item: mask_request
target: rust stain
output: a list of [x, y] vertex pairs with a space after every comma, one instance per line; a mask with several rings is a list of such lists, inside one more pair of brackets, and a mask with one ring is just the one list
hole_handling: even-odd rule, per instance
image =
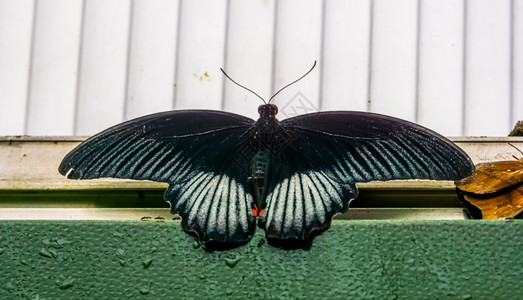
[[197, 78], [202, 82], [205, 80], [207, 81], [211, 81], [211, 79], [210, 75], [207, 71], [205, 72], [201, 75], [197, 73], [193, 73], [193, 76]]

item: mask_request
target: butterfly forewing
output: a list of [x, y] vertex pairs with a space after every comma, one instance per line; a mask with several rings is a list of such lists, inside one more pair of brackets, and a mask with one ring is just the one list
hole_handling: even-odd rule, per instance
[[474, 168], [470, 159], [463, 151], [448, 140], [438, 134], [418, 125], [399, 119], [377, 114], [357, 112], [338, 112], [323, 112], [300, 116], [284, 120], [280, 123], [287, 130], [293, 133], [294, 141], [288, 146], [292, 152], [301, 152], [310, 162], [311, 167], [315, 170], [323, 172], [336, 181], [343, 183], [351, 183], [378, 180], [407, 179], [426, 179], [455, 180], [471, 174]]
[[171, 183], [183, 181], [192, 176], [197, 171], [209, 172], [213, 171], [224, 157], [232, 156], [240, 145], [250, 138], [253, 120], [239, 115], [217, 111], [207, 111], [190, 110], [186, 111], [174, 111], [154, 114], [126, 122], [108, 129], [94, 136], [78, 146], [65, 157], [59, 168], [60, 173], [74, 179], [84, 179], [106, 177], [112, 177], [138, 179], [147, 179]]
[[487, 194], [494, 193], [518, 184], [523, 183], [523, 159], [510, 161], [502, 161], [487, 163], [483, 163], [476, 165], [476, 169], [473, 175], [460, 180], [456, 182], [456, 186], [461, 190], [466, 192], [478, 194]]

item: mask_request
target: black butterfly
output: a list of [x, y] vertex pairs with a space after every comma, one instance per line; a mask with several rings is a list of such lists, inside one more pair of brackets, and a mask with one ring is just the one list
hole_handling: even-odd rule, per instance
[[400, 119], [374, 113], [341, 111], [311, 113], [279, 121], [275, 117], [278, 111], [276, 105], [268, 103], [258, 107], [260, 118], [256, 121], [246, 117], [228, 112], [205, 110], [177, 110], [149, 115], [114, 126], [86, 140], [66, 156], [59, 167], [59, 172], [71, 179], [87, 179], [105, 177], [144, 179], [170, 183], [164, 197], [171, 205], [171, 212], [180, 214], [184, 231], [196, 233], [202, 242], [246, 242], [253, 236], [256, 224], [265, 230], [268, 238], [306, 240], [311, 234], [328, 228], [334, 215], [346, 211], [351, 200], [356, 198], [358, 193], [355, 183], [377, 180], [406, 179], [425, 179], [456, 180], [472, 174], [474, 167], [469, 157], [449, 140], [426, 128]]

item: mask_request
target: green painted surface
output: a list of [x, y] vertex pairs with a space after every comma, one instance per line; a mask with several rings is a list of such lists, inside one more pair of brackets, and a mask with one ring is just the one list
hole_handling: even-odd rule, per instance
[[0, 221], [0, 260], [2, 268], [0, 279], [0, 299], [221, 299], [225, 298], [286, 299], [435, 299], [520, 299], [523, 280], [523, 264], [521, 260], [523, 221], [335, 221], [329, 230], [315, 239], [310, 249], [286, 250], [270, 246], [264, 241], [263, 232], [259, 229], [251, 243], [231, 250], [207, 252], [197, 246], [193, 238], [182, 232], [178, 221], [158, 222], [42, 221]]

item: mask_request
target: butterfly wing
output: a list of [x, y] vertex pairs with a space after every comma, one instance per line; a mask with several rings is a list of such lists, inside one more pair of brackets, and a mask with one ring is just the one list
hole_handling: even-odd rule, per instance
[[90, 138], [78, 146], [65, 157], [59, 167], [59, 172], [71, 179], [86, 179], [106, 177], [141, 179], [172, 183], [184, 181], [200, 171], [213, 172], [219, 167], [217, 163], [223, 160], [224, 155], [232, 155], [240, 144], [249, 138], [253, 120], [239, 115], [219, 111], [197, 110], [184, 110], [159, 113], [138, 118], [112, 127]]
[[399, 119], [378, 114], [357, 112], [320, 112], [282, 120], [281, 124], [288, 137], [285, 147], [276, 154], [279, 168], [268, 186], [267, 207], [261, 222], [268, 236], [283, 239], [292, 238], [305, 239], [314, 231], [328, 228], [334, 215], [347, 210], [350, 201], [358, 195], [355, 183], [376, 180], [409, 179], [431, 179], [454, 180], [471, 174], [475, 168], [470, 159], [462, 150], [440, 135], [421, 126]]
[[334, 180], [345, 183], [364, 182], [376, 180], [417, 179], [456, 180], [470, 175], [474, 171], [474, 166], [471, 160], [465, 152], [444, 137], [428, 129], [413, 123], [393, 117], [372, 113], [339, 111], [341, 112], [323, 112], [299, 116], [282, 121], [282, 126], [293, 135], [294, 140], [289, 145], [290, 151], [298, 151], [306, 156], [315, 170], [321, 170]]
[[481, 213], [481, 218], [486, 219], [493, 219], [514, 218], [523, 212], [523, 184], [509, 190], [491, 195], [465, 194], [462, 195], [465, 201], [466, 201], [479, 209]]
[[105, 177], [127, 178], [165, 182], [171, 184], [165, 195], [166, 200], [171, 203], [171, 211], [181, 216], [184, 229], [195, 233], [204, 241], [217, 241], [240, 242], [249, 240], [255, 230], [254, 217], [249, 209], [253, 193], [244, 173], [248, 165], [247, 160], [237, 159], [238, 151], [251, 139], [253, 120], [239, 115], [217, 111], [195, 110], [164, 112], [143, 117], [120, 124], [106, 130], [85, 141], [66, 156], [59, 167], [59, 172], [71, 179], [85, 179]]
[[502, 161], [487, 163], [483, 163], [476, 165], [476, 170], [471, 176], [464, 178], [456, 182], [456, 186], [461, 190], [466, 192], [478, 194], [487, 194], [494, 193], [518, 184], [523, 183], [523, 159], [518, 161]]
[[249, 241], [253, 235], [256, 227], [255, 218], [251, 210], [253, 199], [251, 186], [242, 181], [239, 176], [231, 176], [230, 172], [224, 173], [201, 172], [196, 174], [186, 182], [170, 185], [164, 197], [171, 203], [171, 212], [179, 214], [182, 218], [182, 226], [186, 232], [191, 232], [197, 234], [198, 238], [206, 243], [211, 242], [226, 242], [239, 243]]
[[457, 181], [456, 185], [459, 190], [464, 192], [459, 194], [466, 203], [474, 206], [480, 210], [482, 219], [512, 218], [523, 212], [523, 159], [519, 160], [490, 162], [478, 164], [475, 171], [472, 175]]
[[267, 238], [284, 239], [298, 239], [303, 240], [307, 238], [315, 231], [321, 231], [328, 228], [334, 215], [347, 210], [349, 202], [357, 197], [357, 189], [353, 183], [343, 183], [332, 180], [321, 171], [312, 169], [309, 161], [302, 153], [284, 150], [277, 156], [274, 166], [274, 174], [268, 183], [268, 194], [266, 199], [267, 207], [259, 222], [260, 227], [264, 228]]

